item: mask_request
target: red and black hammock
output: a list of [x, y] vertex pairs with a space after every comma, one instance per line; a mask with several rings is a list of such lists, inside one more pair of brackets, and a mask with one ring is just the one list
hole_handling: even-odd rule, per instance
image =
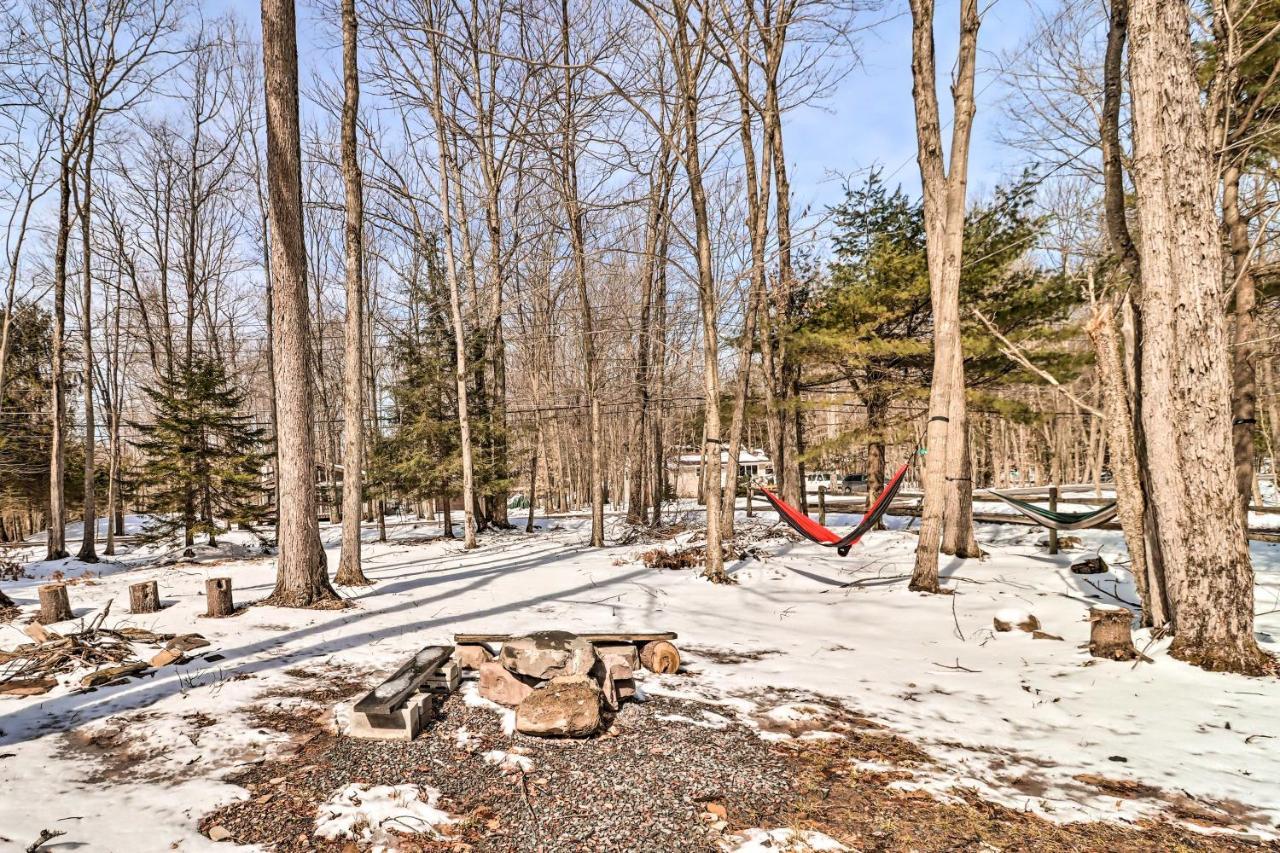
[[910, 463], [908, 462], [898, 470], [854, 529], [842, 536], [813, 520], [767, 489], [759, 487], [759, 491], [763, 494], [781, 518], [798, 533], [816, 544], [836, 548], [840, 556], [846, 556], [851, 548], [868, 532], [873, 529], [887, 512], [890, 505], [900, 490]]

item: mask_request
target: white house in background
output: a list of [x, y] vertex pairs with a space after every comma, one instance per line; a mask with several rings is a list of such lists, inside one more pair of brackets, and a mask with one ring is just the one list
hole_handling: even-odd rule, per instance
[[[677, 498], [697, 498], [699, 494], [698, 484], [702, 458], [700, 453], [684, 453], [669, 459], [668, 464]], [[746, 478], [762, 479], [767, 482], [772, 480], [773, 472], [771, 460], [762, 450], [751, 450], [743, 449], [739, 451], [737, 468], [739, 480]], [[728, 470], [728, 451], [721, 450], [722, 485], [727, 482]]]

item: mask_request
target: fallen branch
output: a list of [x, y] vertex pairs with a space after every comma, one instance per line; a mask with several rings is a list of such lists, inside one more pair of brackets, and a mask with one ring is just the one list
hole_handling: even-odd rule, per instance
[[1100, 592], [1131, 608], [1140, 609], [1140, 605], [1136, 602], [1132, 602], [1122, 598], [1113, 592], [1108, 592], [1096, 584], [1086, 578], [1081, 577], [1081, 580]]
[[980, 673], [981, 671], [972, 669], [959, 665], [957, 657], [955, 665], [947, 665], [936, 662], [933, 662], [934, 665], [945, 669], [970, 673]]
[[956, 588], [952, 590], [951, 599], [951, 610], [955, 627], [956, 636], [963, 642], [967, 642], [965, 637], [960, 627], [956, 610], [956, 595], [959, 585], [957, 582]]
[[42, 829], [39, 836], [36, 841], [26, 848], [25, 853], [35, 853], [48, 842], [57, 837], [65, 835], [66, 831], [56, 830]]

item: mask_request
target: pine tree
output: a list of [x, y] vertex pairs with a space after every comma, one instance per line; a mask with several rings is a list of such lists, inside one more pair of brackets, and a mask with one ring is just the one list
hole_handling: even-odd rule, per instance
[[159, 516], [150, 530], [155, 537], [167, 537], [181, 529], [185, 546], [190, 547], [197, 535], [207, 535], [209, 544], [216, 545], [216, 535], [229, 523], [248, 525], [261, 521], [268, 509], [261, 475], [266, 459], [263, 430], [254, 426], [250, 416], [243, 413], [246, 396], [233, 382], [221, 362], [207, 357], [194, 357], [190, 366], [146, 391], [154, 406], [154, 421], [135, 425], [142, 437], [135, 443], [145, 456], [139, 479], [146, 508]]
[[[409, 328], [395, 339], [393, 350], [398, 377], [390, 389], [398, 421], [392, 431], [380, 441], [375, 452], [375, 467], [387, 483], [414, 500], [449, 496], [461, 487], [461, 440], [458, 421], [453, 333], [449, 324], [447, 295], [438, 246], [427, 247], [424, 262], [417, 264], [407, 284], [411, 307]], [[477, 491], [483, 481], [477, 478]]]
[[[863, 186], [847, 188], [845, 201], [832, 209], [837, 230], [833, 236], [835, 259], [820, 282], [811, 311], [794, 335], [793, 344], [809, 363], [831, 366], [805, 378], [809, 388], [845, 383], [852, 389], [867, 412], [866, 427], [854, 436], [837, 436], [836, 445], [859, 439], [866, 444], [869, 494], [876, 495], [885, 482], [885, 446], [892, 443], [897, 423], [892, 413], [906, 402], [919, 402], [931, 381], [933, 362], [932, 323], [923, 205], [898, 189], [890, 191], [874, 171]], [[1079, 358], [1054, 345], [1063, 332], [1055, 331], [1079, 300], [1076, 290], [1066, 278], [1021, 262], [1043, 225], [1031, 208], [1036, 178], [1030, 172], [1009, 185], [998, 188], [990, 202], [975, 206], [966, 217], [960, 291], [966, 386], [970, 394], [982, 393], [984, 386], [1030, 380], [1010, 364], [983, 325], [966, 315], [969, 308], [978, 307], [1007, 337], [1028, 347], [1039, 365], [1067, 379], [1080, 367]], [[811, 454], [830, 452], [833, 441], [810, 449]]]
[[[47, 379], [42, 373], [49, 361], [52, 346], [51, 317], [47, 311], [27, 301], [14, 304], [9, 336], [4, 385], [0, 392], [0, 520], [4, 525], [3, 540], [18, 540], [30, 532], [24, 523], [36, 513], [44, 513], [49, 494], [49, 462], [52, 426], [48, 414], [51, 395]], [[79, 491], [78, 478], [68, 476], [65, 486], [72, 492]], [[68, 459], [79, 448], [68, 448]]]

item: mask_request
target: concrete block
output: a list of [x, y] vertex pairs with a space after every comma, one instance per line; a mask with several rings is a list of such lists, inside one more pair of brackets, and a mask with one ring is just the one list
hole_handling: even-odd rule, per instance
[[434, 697], [430, 692], [411, 696], [402, 706], [388, 714], [366, 714], [354, 711], [351, 715], [350, 736], [371, 739], [411, 741], [419, 734], [427, 721], [431, 719]]

